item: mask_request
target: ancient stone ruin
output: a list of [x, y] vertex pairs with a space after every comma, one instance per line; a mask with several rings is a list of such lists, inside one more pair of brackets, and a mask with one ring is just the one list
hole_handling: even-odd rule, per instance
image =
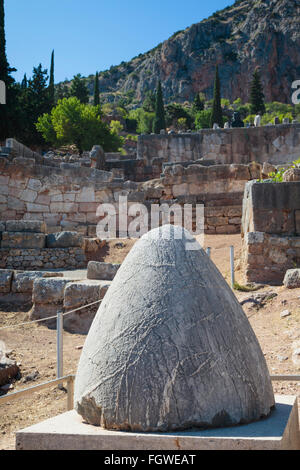
[[136, 243], [118, 271], [97, 313], [86, 340], [78, 368], [75, 384], [75, 405], [78, 412], [87, 423], [113, 430], [138, 431], [146, 432], [182, 430], [194, 427], [210, 428], [223, 427], [256, 421], [269, 415], [274, 405], [274, 398], [267, 366], [258, 342], [242, 309], [222, 276], [199, 245], [197, 250], [186, 250], [187, 246], [193, 240], [189, 232], [177, 226], [167, 225], [147, 233]]
[[282, 285], [286, 271], [299, 266], [300, 260], [300, 181], [296, 181], [277, 183], [268, 182], [264, 183], [253, 181], [246, 184], [243, 206], [242, 232], [243, 242], [243, 259], [246, 282], [253, 282]]

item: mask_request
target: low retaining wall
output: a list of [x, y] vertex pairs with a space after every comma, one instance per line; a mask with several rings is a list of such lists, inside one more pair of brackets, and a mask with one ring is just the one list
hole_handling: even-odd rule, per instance
[[86, 245], [82, 236], [75, 232], [61, 232], [54, 234], [46, 234], [47, 229], [46, 224], [42, 221], [13, 220], [0, 223], [0, 268], [17, 269], [30, 269], [32, 270], [65, 268], [63, 269], [85, 268], [87, 264], [84, 249]]
[[[64, 230], [80, 232], [84, 236], [93, 237], [96, 233], [96, 226], [102, 217], [95, 215], [100, 204], [107, 203], [114, 204], [118, 214], [119, 196], [127, 196], [128, 208], [133, 204], [140, 203], [148, 205], [155, 204], [205, 204], [205, 233], [239, 233], [241, 222], [242, 199], [245, 185], [248, 180], [262, 178], [262, 168], [260, 164], [238, 165], [216, 165], [204, 166], [195, 164], [187, 167], [180, 165], [166, 166], [165, 171], [160, 178], [140, 183], [113, 178], [112, 173], [84, 168], [50, 168], [37, 165], [33, 167], [12, 163], [0, 158], [0, 219], [5, 220], [13, 219], [38, 220], [45, 222], [49, 232], [58, 232]], [[135, 217], [128, 217], [129, 224]]]
[[50, 249], [0, 249], [0, 268], [15, 269], [27, 269], [31, 270], [48, 269], [79, 269], [87, 267], [87, 262], [83, 249], [76, 247], [78, 248]]

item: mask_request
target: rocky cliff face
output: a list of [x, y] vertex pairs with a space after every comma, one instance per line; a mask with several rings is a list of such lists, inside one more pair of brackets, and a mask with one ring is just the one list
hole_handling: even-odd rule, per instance
[[267, 101], [291, 102], [291, 85], [293, 81], [300, 78], [300, 0], [295, 0], [238, 0], [234, 5], [216, 13], [211, 17], [180, 32], [175, 33], [172, 37], [149, 52], [100, 74], [100, 91], [106, 93], [109, 101], [110, 94], [117, 91], [133, 93], [138, 102], [144, 99], [146, 91], [155, 89], [158, 78], [162, 81], [164, 96], [167, 102], [192, 100], [197, 92], [204, 92], [207, 99], [212, 98], [215, 67], [218, 63], [222, 85], [222, 96], [231, 100], [241, 97], [244, 102], [249, 101], [249, 84], [256, 66], [260, 67], [263, 84]]

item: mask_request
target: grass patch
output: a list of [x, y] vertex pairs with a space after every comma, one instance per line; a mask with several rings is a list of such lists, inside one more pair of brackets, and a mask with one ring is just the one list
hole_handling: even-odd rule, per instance
[[243, 292], [250, 292], [257, 291], [259, 288], [259, 286], [245, 286], [238, 284], [240, 283], [235, 282], [234, 285], [234, 290], [240, 291]]

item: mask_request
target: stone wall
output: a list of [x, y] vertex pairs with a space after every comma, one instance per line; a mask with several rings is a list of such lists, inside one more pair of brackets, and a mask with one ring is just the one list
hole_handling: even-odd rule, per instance
[[[9, 162], [6, 158], [0, 158], [0, 220], [39, 220], [47, 223], [48, 233], [68, 230], [79, 232], [85, 236], [92, 237], [96, 235], [96, 226], [100, 219], [96, 214], [97, 209], [101, 203], [113, 203], [118, 210], [119, 195], [127, 196], [129, 206], [138, 202], [146, 205], [167, 203], [171, 205], [176, 202], [180, 204], [191, 203], [205, 204], [206, 209], [206, 233], [234, 233], [240, 230], [243, 191], [247, 181], [261, 177], [262, 167], [256, 164], [244, 165], [218, 165], [202, 166], [197, 164], [185, 167], [180, 165], [166, 166], [165, 172], [160, 178], [140, 183], [114, 178], [112, 173], [86, 168], [56, 168], [39, 165], [29, 166], [24, 163]], [[129, 223], [134, 218], [128, 218]]]
[[261, 183], [251, 182], [246, 185], [243, 203], [242, 232], [243, 242], [243, 262], [245, 273], [245, 281], [250, 282], [277, 284], [282, 284], [286, 270], [300, 267], [300, 181], [287, 183]]
[[46, 234], [46, 226], [44, 222], [34, 221], [14, 221], [0, 222], [0, 268], [37, 270], [42, 269], [74, 269], [85, 268], [87, 264], [84, 248], [84, 242], [83, 237], [73, 232], [61, 232], [58, 234]]
[[191, 160], [212, 159], [219, 163], [232, 164], [230, 163], [246, 164], [254, 161], [260, 163], [269, 162], [275, 164], [282, 164], [293, 161], [300, 157], [300, 124], [284, 125], [216, 130], [206, 129], [196, 133], [161, 135], [141, 135], [138, 140], [138, 159], [143, 160], [146, 166], [151, 166], [153, 161], [158, 158], [165, 162], [179, 162]]
[[87, 263], [84, 251], [80, 248], [67, 248], [61, 249], [55, 248], [57, 249], [0, 249], [0, 268], [37, 270], [42, 269], [83, 269], [87, 267]]
[[206, 167], [199, 165], [193, 165], [186, 168], [180, 165], [171, 166], [167, 166], [161, 180], [164, 187], [164, 198], [182, 204], [195, 203], [204, 204], [205, 208], [205, 233], [210, 234], [239, 233], [241, 227], [242, 207], [242, 203], [245, 185], [249, 180], [261, 178], [262, 170], [261, 166], [256, 164], [244, 165], [215, 165]]

